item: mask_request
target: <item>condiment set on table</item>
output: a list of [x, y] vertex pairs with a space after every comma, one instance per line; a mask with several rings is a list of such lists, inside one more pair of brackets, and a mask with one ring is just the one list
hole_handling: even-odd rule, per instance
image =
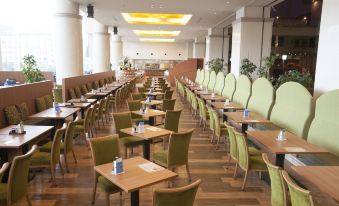
[[9, 132], [9, 134], [24, 134], [27, 132], [24, 130], [24, 126], [22, 120], [17, 126], [16, 128], [12, 128]]

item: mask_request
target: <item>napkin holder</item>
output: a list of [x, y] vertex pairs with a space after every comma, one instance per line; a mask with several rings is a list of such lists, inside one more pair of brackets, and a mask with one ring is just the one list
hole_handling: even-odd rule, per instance
[[122, 158], [115, 158], [117, 159], [113, 161], [113, 168], [112, 172], [114, 175], [118, 175], [124, 173], [123, 167], [123, 163]]

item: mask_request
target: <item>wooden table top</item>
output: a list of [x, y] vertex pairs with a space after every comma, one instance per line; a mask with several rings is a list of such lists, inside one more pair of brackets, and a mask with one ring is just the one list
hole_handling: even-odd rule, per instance
[[225, 106], [225, 102], [212, 102], [211, 104], [213, 108], [218, 109], [233, 109], [237, 110], [244, 109], [243, 106], [240, 105], [240, 104], [233, 102], [229, 102], [229, 105]]
[[206, 90], [208, 91], [204, 90], [195, 90], [194, 92], [198, 95], [209, 95], [213, 93], [212, 91]]
[[203, 91], [206, 89], [201, 87], [202, 86], [189, 86], [189, 89], [195, 91]]
[[50, 108], [38, 113], [31, 115], [30, 118], [37, 118], [54, 119], [64, 119], [72, 115], [80, 110], [80, 108], [71, 108], [63, 107], [61, 110], [61, 112], [55, 112], [54, 108]]
[[120, 83], [116, 82], [114, 82], [110, 84], [107, 85], [110, 86], [119, 87], [123, 85], [125, 83], [119, 82]]
[[7, 149], [12, 148], [19, 148], [23, 145], [33, 140], [43, 134], [44, 134], [48, 132], [54, 128], [53, 126], [48, 126], [28, 125], [24, 125], [24, 128], [26, 132], [25, 134], [9, 134], [10, 130], [17, 127], [17, 125], [12, 125], [7, 127], [0, 129], [0, 148], [4, 149], [7, 148]]
[[224, 112], [223, 114], [227, 116], [230, 120], [231, 119], [238, 124], [253, 124], [257, 123], [266, 124], [272, 123], [270, 121], [258, 114], [254, 112], [249, 112], [249, 117], [245, 117], [243, 116], [243, 112]]
[[141, 101], [142, 104], [153, 106], [151, 105], [159, 105], [163, 103], [163, 101], [161, 100], [151, 100], [151, 102], [145, 101]]
[[96, 99], [86, 99], [86, 102], [80, 100], [82, 99], [78, 98], [77, 99], [73, 99], [66, 101], [69, 103], [94, 103], [98, 100]]
[[102, 92], [97, 91], [91, 92], [93, 91], [86, 93], [85, 96], [106, 96], [111, 92], [100, 91]]
[[168, 136], [173, 132], [165, 129], [164, 129], [148, 125], [144, 125], [145, 129], [143, 132], [136, 132], [138, 133], [133, 132], [133, 131], [132, 127], [119, 130], [122, 132], [129, 135], [139, 137], [145, 139], [151, 139], [164, 136]]
[[136, 157], [132, 158], [123, 160], [124, 173], [115, 176], [112, 172], [112, 163], [108, 163], [103, 165], [95, 166], [94, 170], [125, 191], [129, 193], [151, 185], [173, 178], [177, 176], [177, 174], [171, 171], [166, 169], [150, 173], [145, 171], [138, 166], [141, 164], [149, 163], [151, 162], [141, 157]]
[[78, 102], [74, 103], [59, 103], [60, 108], [61, 107], [76, 108], [85, 108], [89, 107], [92, 103], [86, 102], [88, 103], [83, 102], [79, 103]]
[[205, 100], [220, 100], [224, 101], [228, 98], [222, 96], [216, 95], [215, 94], [213, 98], [211, 94], [207, 94], [209, 95], [200, 95], [202, 99], [203, 98]]
[[132, 113], [139, 115], [140, 115], [146, 118], [151, 117], [159, 116], [163, 116], [167, 113], [166, 112], [159, 110], [152, 109], [148, 109], [148, 112], [145, 114], [143, 114], [140, 110], [136, 111], [132, 111]]
[[277, 154], [305, 154], [316, 153], [314, 154], [321, 153], [327, 153], [329, 152], [315, 145], [310, 143], [303, 139], [287, 131], [285, 133], [286, 140], [282, 141], [277, 141], [276, 139], [280, 131], [276, 130], [266, 131], [261, 131], [258, 130], [254, 131], [247, 131], [247, 137], [251, 140], [256, 144], [264, 149], [268, 150], [270, 153]]
[[155, 92], [151, 93], [147, 92], [144, 92], [145, 95], [157, 96], [158, 95], [164, 95], [164, 93], [162, 92]]
[[292, 170], [314, 186], [318, 188], [321, 191], [327, 194], [338, 202], [339, 202], [339, 192], [338, 188], [339, 182], [339, 166], [291, 166]]

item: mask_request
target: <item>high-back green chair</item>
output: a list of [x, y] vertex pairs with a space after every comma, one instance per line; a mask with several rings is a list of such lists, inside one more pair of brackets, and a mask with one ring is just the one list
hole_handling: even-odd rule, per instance
[[96, 124], [97, 120], [97, 116], [96, 114], [99, 107], [99, 104], [97, 103], [93, 105], [92, 108], [93, 108], [91, 118], [90, 124], [91, 128], [91, 136], [93, 139], [94, 135], [94, 128], [97, 134], [97, 129]]
[[[231, 126], [226, 122], [224, 122], [225, 127], [227, 128], [229, 140], [229, 158], [228, 163], [226, 168], [228, 169], [231, 161], [232, 159], [235, 163], [237, 169], [238, 159], [238, 154], [236, 138], [235, 133], [235, 128]], [[236, 171], [235, 169], [233, 177], [235, 178], [236, 176]]]
[[79, 87], [75, 87], [74, 90], [77, 98], [80, 98], [82, 94], [81, 89]]
[[220, 71], [220, 73], [219, 71], [216, 77], [216, 81], [215, 83], [214, 92], [218, 95], [222, 95], [222, 91], [224, 87], [225, 80], [225, 76], [224, 76], [223, 72]]
[[173, 131], [174, 132], [178, 132], [179, 124], [180, 117], [182, 110], [166, 110], [166, 112], [164, 124], [163, 128], [167, 130]]
[[238, 167], [245, 171], [245, 175], [242, 187], [242, 190], [244, 190], [246, 185], [247, 180], [249, 171], [266, 172], [267, 170], [266, 164], [263, 160], [261, 155], [249, 155], [249, 153], [246, 139], [242, 133], [235, 132], [237, 145], [238, 155]]
[[270, 177], [271, 189], [271, 205], [274, 206], [287, 206], [287, 192], [286, 187], [283, 176], [282, 175], [282, 169], [276, 165], [272, 164], [268, 158], [267, 154], [262, 154], [262, 157], [267, 166]]
[[[4, 163], [0, 169], [0, 183], [1, 181], [2, 183], [2, 179], [5, 173], [9, 167], [9, 163], [7, 162], [5, 163]], [[1, 183], [0, 184], [1, 186]]]
[[166, 111], [165, 112], [168, 110], [174, 110], [176, 99], [164, 99], [163, 102], [162, 107], [162, 111]]
[[197, 98], [196, 94], [194, 94], [194, 93], [190, 91], [189, 94], [190, 92], [191, 99], [191, 103], [192, 113], [195, 117], [198, 113], [198, 108], [199, 110]]
[[[212, 109], [212, 115], [214, 122], [214, 138], [215, 136], [217, 138], [216, 147], [217, 150], [220, 142], [222, 136], [223, 137], [225, 138], [224, 143], [225, 143], [225, 147], [227, 146], [227, 142], [226, 137], [228, 133], [226, 128], [225, 125], [220, 123], [220, 119], [218, 114], [216, 110]], [[214, 140], [211, 141], [214, 142]]]
[[213, 109], [209, 106], [207, 106], [207, 110], [210, 118], [209, 119], [209, 128], [212, 132], [211, 142], [213, 142], [215, 136], [214, 132], [215, 134], [214, 128], [215, 128], [214, 124], [215, 124], [213, 116]]
[[255, 112], [268, 119], [274, 102], [274, 89], [270, 81], [265, 78], [259, 78], [255, 80], [255, 81], [252, 85], [252, 93], [248, 103], [248, 107], [247, 108], [251, 111]]
[[291, 206], [314, 206], [314, 204], [312, 196], [310, 192], [311, 191], [309, 191], [298, 186], [290, 177], [286, 171], [282, 171], [282, 175], [284, 179], [288, 186], [288, 189], [291, 201]]
[[[137, 111], [141, 109], [142, 107], [141, 101], [140, 100], [136, 100], [134, 101], [127, 101], [127, 103], [129, 111]], [[148, 122], [148, 119], [143, 118], [142, 115], [131, 113], [132, 121], [133, 122], [137, 123], [142, 122]]]
[[145, 94], [144, 94], [146, 91], [145, 87], [138, 87], [138, 91], [143, 97], [144, 98], [145, 98]]
[[245, 108], [247, 108], [247, 106], [249, 99], [251, 95], [251, 82], [249, 78], [245, 75], [240, 75], [237, 81], [236, 88], [235, 92], [234, 93], [232, 101], [233, 101], [239, 104]]
[[132, 122], [131, 113], [129, 112], [122, 112], [120, 113], [113, 113], [113, 117], [115, 125], [116, 132], [119, 136], [120, 142], [124, 145], [125, 149], [125, 158], [127, 158], [127, 149], [128, 147], [132, 148], [136, 146], [142, 145], [144, 141], [143, 140], [142, 138], [131, 136], [120, 131], [121, 129], [128, 128], [132, 127]]
[[210, 117], [206, 107], [205, 103], [202, 99], [198, 98], [197, 99], [199, 107], [199, 114], [201, 119], [200, 120], [200, 125], [203, 124], [203, 130], [205, 130], [207, 122], [208, 121]]
[[[29, 206], [32, 206], [31, 202], [27, 193], [28, 183], [28, 177], [30, 161], [34, 152], [37, 150], [37, 146], [35, 144], [26, 154], [19, 156], [14, 157], [12, 161], [9, 173], [8, 182], [6, 183], [0, 184], [0, 190], [2, 194], [0, 194], [0, 205], [4, 205], [9, 206], [13, 205], [18, 202], [23, 198], [26, 197], [27, 202]], [[6, 162], [2, 167], [0, 172], [0, 176], [2, 176], [10, 165]], [[0, 180], [1, 182], [1, 177]]]
[[86, 83], [86, 86], [88, 91], [92, 91], [93, 89], [92, 84], [90, 83]]
[[92, 115], [95, 115], [95, 110], [94, 112], [93, 108], [88, 108], [84, 119], [77, 119], [76, 122], [76, 126], [75, 131], [77, 134], [81, 134], [82, 138], [83, 138], [86, 145], [88, 145], [86, 135], [87, 133], [89, 138], [93, 138], [93, 135], [91, 131], [91, 125]]
[[172, 99], [173, 93], [175, 91], [171, 90], [167, 90], [166, 92], [165, 90], [164, 99]]
[[[100, 165], [108, 163], [112, 163], [116, 158], [116, 157], [120, 157], [119, 139], [117, 135], [112, 135], [104, 137], [90, 139], [90, 144], [94, 165], [95, 166]], [[109, 195], [114, 193], [121, 192], [121, 189], [110, 181], [96, 172], [94, 174], [95, 183], [94, 184], [92, 199], [92, 204], [94, 204], [95, 200], [97, 185], [102, 189], [105, 194], [106, 205], [109, 206], [110, 204]]]
[[199, 69], [197, 69], [195, 81], [195, 83], [200, 84], [200, 79], [201, 77], [200, 78], [201, 74], [200, 72], [202, 71]]
[[86, 84], [82, 84], [84, 85], [81, 85], [81, 90], [82, 94], [85, 94], [89, 92], [87, 88]]
[[153, 156], [153, 161], [158, 164], [171, 170], [183, 165], [186, 165], [186, 169], [189, 181], [190, 183], [191, 179], [188, 161], [188, 154], [189, 146], [192, 134], [193, 134], [194, 129], [190, 129], [190, 130], [184, 132], [176, 133], [172, 133], [170, 137], [169, 142], [168, 150], [162, 150], [154, 153]]
[[71, 89], [68, 89], [69, 98], [72, 99], [78, 98], [77, 97], [77, 96], [75, 92], [74, 88], [69, 88]]
[[154, 190], [153, 199], [153, 206], [171, 206], [175, 205], [186, 206], [193, 206], [194, 204], [196, 194], [200, 184], [201, 184], [201, 180], [199, 179], [193, 183], [184, 187], [167, 189], [156, 189]]
[[131, 98], [133, 101], [138, 100], [142, 100], [143, 98], [142, 94], [140, 93], [131, 93]]
[[100, 126], [100, 119], [102, 123], [102, 126], [104, 126], [104, 107], [105, 109], [107, 99], [101, 99], [99, 103], [99, 106], [96, 113], [94, 114], [98, 117], [96, 117], [98, 121], [98, 125]]
[[312, 116], [312, 96], [306, 88], [300, 84], [295, 82], [287, 82], [282, 85], [277, 89], [276, 94], [276, 100], [274, 105], [270, 116], [270, 120], [276, 125], [289, 131], [302, 138], [306, 138], [307, 133]]
[[223, 90], [222, 91], [222, 96], [226, 97], [227, 98], [231, 101], [233, 100], [233, 96], [236, 89], [236, 80], [235, 76], [231, 73], [228, 73], [225, 77]]
[[203, 70], [204, 74], [204, 80], [202, 84], [203, 86], [207, 88], [207, 87], [209, 83], [210, 78], [210, 74], [209, 70]]
[[214, 89], [216, 81], [216, 75], [215, 71], [211, 71], [210, 73], [210, 77], [209, 82], [207, 88], [212, 91], [214, 91]]
[[339, 157], [339, 148], [337, 144], [332, 144], [338, 140], [338, 133], [339, 123], [338, 119], [339, 115], [339, 110], [335, 109], [339, 104], [339, 89], [337, 89], [326, 93], [322, 95], [316, 100], [315, 115], [310, 126], [308, 134], [307, 141], [314, 144], [320, 146]]

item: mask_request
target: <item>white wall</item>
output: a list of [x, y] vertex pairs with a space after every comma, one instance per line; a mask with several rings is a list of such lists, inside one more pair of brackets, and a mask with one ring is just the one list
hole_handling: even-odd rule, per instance
[[187, 51], [187, 58], [193, 58], [193, 42], [188, 42], [186, 43]]
[[187, 51], [187, 47], [186, 43], [154, 43], [134, 42], [123, 42], [123, 55], [126, 56], [131, 59], [145, 59], [168, 60], [186, 60], [188, 52]]
[[322, 7], [322, 12], [320, 28], [318, 49], [317, 62], [315, 80], [315, 85], [314, 90], [315, 96], [319, 96], [320, 94], [330, 90], [339, 89], [339, 70], [338, 66], [339, 52], [339, 20], [339, 14], [338, 10], [339, 6], [339, 0], [324, 0]]

